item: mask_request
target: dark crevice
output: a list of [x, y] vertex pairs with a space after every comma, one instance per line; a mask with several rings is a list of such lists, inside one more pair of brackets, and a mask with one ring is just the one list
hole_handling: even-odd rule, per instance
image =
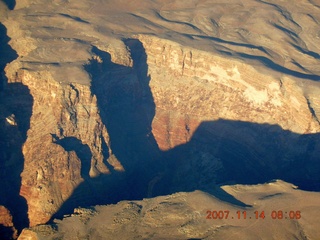
[[284, 27], [279, 25], [280, 24], [273, 23], [272, 25], [276, 28], [283, 32], [288, 36], [295, 42], [298, 42], [300, 39], [298, 35], [294, 32]]
[[72, 84], [70, 84], [70, 88], [71, 87], [74, 92], [75, 90], [76, 95], [75, 98], [78, 99], [79, 99], [79, 90]]
[[7, 30], [5, 26], [1, 23], [0, 24], [0, 92], [3, 91], [5, 86], [7, 82], [7, 78], [5, 74], [4, 70], [7, 64], [14, 60], [18, 57], [17, 53], [12, 49], [8, 43], [10, 40], [10, 39], [7, 35]]
[[7, 6], [10, 10], [13, 10], [16, 4], [16, 1], [14, 0], [3, 0], [3, 1]]
[[89, 178], [90, 165], [91, 163], [92, 154], [88, 145], [86, 144], [82, 144], [82, 142], [78, 139], [74, 137], [67, 137], [59, 138], [54, 134], [52, 134], [53, 140], [54, 143], [58, 144], [63, 147], [65, 151], [75, 151], [78, 157], [81, 161], [81, 177], [85, 179]]
[[319, 6], [318, 4], [313, 1], [315, 0], [308, 0], [314, 7], [319, 8], [320, 8], [320, 4]]
[[318, 60], [319, 58], [320, 60], [320, 54], [312, 51], [307, 50], [297, 45], [293, 44], [292, 43], [293, 47], [294, 47], [299, 51], [314, 58]]
[[320, 76], [319, 75], [311, 74], [307, 74], [292, 70], [282, 66], [265, 57], [261, 56], [256, 56], [243, 53], [237, 53], [237, 55], [246, 59], [252, 60], [256, 60], [262, 63], [267, 67], [275, 71], [289, 75], [295, 77], [304, 79], [309, 80], [319, 81], [320, 80]]
[[84, 20], [79, 17], [75, 16], [73, 16], [66, 14], [60, 13], [60, 15], [71, 19], [76, 21], [79, 22], [88, 24], [90, 22], [88, 22]]
[[209, 36], [195, 35], [191, 35], [194, 37], [196, 37], [204, 39], [208, 39], [219, 43], [228, 44], [234, 46], [244, 47], [252, 49], [255, 49], [260, 51], [268, 55], [270, 54], [268, 52], [264, 47], [260, 46], [256, 46], [252, 44], [242, 43], [234, 42], [225, 40], [220, 38]]
[[15, 236], [15, 231], [12, 227], [8, 227], [4, 226], [1, 224], [0, 225], [0, 240], [9, 240], [13, 239], [14, 234]]
[[[238, 56], [243, 58], [247, 60], [254, 60], [258, 61], [262, 63], [267, 67], [274, 71], [286, 74], [295, 77], [309, 80], [318, 81], [320, 80], [320, 75], [310, 74], [304, 73], [292, 70], [282, 66], [274, 62], [268, 58], [263, 56], [259, 56], [247, 54], [242, 52], [233, 52], [221, 50], [217, 49], [221, 54], [228, 55], [235, 58]], [[233, 42], [224, 40], [219, 38], [209, 36], [193, 35], [189, 35], [191, 36], [214, 41], [218, 43], [228, 44], [234, 46], [245, 47], [258, 50], [268, 55], [271, 55], [266, 49], [260, 46], [257, 46], [250, 44]], [[319, 58], [319, 54], [309, 51], [304, 50], [300, 47], [296, 45], [292, 45], [304, 53], [309, 55], [315, 58]], [[289, 30], [286, 30], [287, 33], [295, 38], [297, 35]], [[280, 28], [283, 30], [281, 26], [277, 25], [276, 27]]]
[[314, 110], [310, 101], [308, 98], [306, 98], [307, 104], [310, 111], [314, 119], [320, 124], [320, 122], [316, 114], [315, 110]]
[[278, 10], [285, 19], [301, 29], [301, 26], [293, 19], [291, 14], [284, 8], [276, 4], [267, 2], [262, 0], [255, 0], [257, 1], [267, 5], [273, 6], [274, 8]]
[[194, 25], [188, 22], [184, 22], [175, 20], [172, 20], [168, 19], [161, 15], [161, 13], [157, 12], [154, 13], [162, 20], [166, 22], [179, 24], [187, 26], [200, 33], [204, 33], [203, 32], [201, 29]]
[[109, 164], [108, 159], [113, 157], [114, 156], [110, 156], [109, 150], [110, 150], [106, 143], [104, 138], [102, 136], [102, 152], [104, 159], [103, 163], [106, 165], [111, 172], [112, 174], [115, 171], [112, 165]]
[[294, 60], [291, 61], [291, 62], [303, 71], [306, 72], [311, 73], [309, 70], [304, 67], [299, 63]]

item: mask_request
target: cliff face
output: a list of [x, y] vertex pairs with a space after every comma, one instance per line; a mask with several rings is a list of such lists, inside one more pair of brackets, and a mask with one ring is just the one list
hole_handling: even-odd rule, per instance
[[[0, 60], [4, 71], [2, 97], [0, 104], [1, 126], [1, 164], [14, 173], [8, 178], [4, 170], [1, 176], [8, 179], [5, 186], [15, 185], [11, 195], [15, 203], [10, 205], [9, 198], [1, 197], [1, 203], [11, 211], [14, 219], [24, 214], [24, 219], [17, 228], [45, 223], [51, 219], [72, 212], [74, 207], [111, 203], [124, 199], [134, 199], [175, 192], [202, 189], [208, 191], [222, 182], [257, 183], [277, 178], [290, 181], [305, 189], [319, 190], [319, 121], [320, 104], [319, 100], [318, 49], [310, 40], [316, 26], [318, 9], [306, 3], [301, 9], [302, 16], [297, 24], [298, 13], [290, 6], [253, 1], [249, 4], [258, 15], [259, 4], [268, 6], [264, 14], [278, 16], [279, 22], [271, 24], [284, 39], [280, 40], [271, 33], [261, 33], [268, 21], [263, 17], [253, 33], [257, 38], [247, 33], [252, 27], [249, 20], [243, 27], [231, 22], [230, 17], [235, 8], [247, 9], [236, 1], [229, 9], [217, 2], [211, 9], [225, 9], [219, 19], [201, 19], [208, 6], [189, 6], [178, 11], [174, 19], [169, 19], [171, 7], [180, 8], [178, 3], [170, 3], [117, 6], [116, 1], [99, 5], [85, 1], [73, 2], [19, 1], [13, 10], [5, 12], [8, 17], [1, 19], [6, 27], [0, 49], [9, 57]], [[310, 21], [310, 28], [300, 31]]]
[[319, 131], [319, 122], [310, 110], [310, 101], [298, 83], [288, 76], [275, 77], [270, 73], [263, 74], [253, 67], [245, 63], [189, 48], [164, 40], [153, 37], [147, 37], [141, 36], [140, 39], [145, 47], [148, 57], [149, 73], [152, 80], [150, 84], [154, 96], [157, 113], [153, 122], [153, 127], [159, 147], [166, 150], [189, 141], [194, 132], [202, 121], [211, 121], [219, 119], [234, 120], [263, 124], [279, 125], [283, 129], [302, 134], [309, 133], [315, 133]]
[[[72, 191], [81, 182], [83, 177], [89, 176], [94, 177], [101, 173], [106, 174], [110, 170], [103, 164], [102, 141], [109, 143], [108, 134], [105, 128], [101, 122], [96, 103], [96, 98], [92, 95], [88, 86], [72, 84], [62, 86], [49, 76], [45, 77], [45, 73], [37, 73], [34, 75], [29, 73], [21, 72], [21, 82], [29, 87], [34, 100], [30, 122], [30, 127], [27, 140], [24, 145], [22, 150], [25, 160], [24, 170], [22, 174], [22, 180], [21, 195], [28, 199], [29, 216], [37, 216], [35, 220], [29, 223], [32, 225], [48, 221], [52, 215], [62, 204], [65, 200], [69, 198]], [[41, 199], [41, 201], [35, 201], [32, 199]], [[86, 170], [81, 171], [81, 167]], [[108, 152], [109, 149], [103, 149]]]

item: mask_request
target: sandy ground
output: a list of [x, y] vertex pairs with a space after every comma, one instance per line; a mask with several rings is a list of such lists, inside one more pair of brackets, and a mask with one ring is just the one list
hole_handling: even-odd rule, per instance
[[[315, 192], [305, 192], [288, 183], [279, 180], [259, 185], [228, 185], [221, 188], [234, 199], [238, 200], [239, 204], [226, 201], [222, 201], [215, 197], [202, 191], [182, 192], [171, 195], [157, 197], [140, 201], [122, 201], [115, 205], [97, 206], [90, 209], [76, 209], [74, 214], [67, 216], [62, 220], [55, 220], [53, 224], [38, 226], [24, 231], [19, 239], [236, 239], [315, 239], [319, 239], [320, 232], [317, 226], [320, 212], [320, 194]], [[27, 238], [33, 235], [38, 238]]]

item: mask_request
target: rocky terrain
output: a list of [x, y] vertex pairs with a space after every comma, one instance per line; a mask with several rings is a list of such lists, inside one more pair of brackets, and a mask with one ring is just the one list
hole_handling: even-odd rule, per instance
[[[140, 201], [122, 201], [115, 205], [99, 206], [89, 209], [77, 208], [73, 214], [55, 222], [50, 225], [40, 225], [23, 231], [19, 238], [20, 240], [56, 239], [161, 239], [235, 239], [317, 239], [320, 234], [316, 220], [320, 211], [318, 205], [320, 194], [312, 192], [306, 193], [285, 182], [275, 181], [267, 184], [251, 186], [245, 185], [222, 186], [223, 190], [247, 204], [242, 206], [239, 204], [223, 201], [207, 193], [198, 190], [190, 193], [177, 193], [172, 195], [157, 197]], [[311, 201], [303, 201], [307, 193]], [[220, 212], [218, 216], [215, 212]]]
[[[311, 0], [283, 2], [255, 0], [211, 1], [193, 0], [181, 2], [173, 0], [138, 1], [87, 1], [7, 0], [0, 3], [0, 122], [0, 174], [3, 186], [0, 191], [0, 221], [4, 234], [15, 235], [25, 228], [54, 221], [74, 212], [74, 208], [111, 204], [124, 200], [137, 200], [180, 192], [202, 191], [215, 196], [219, 204], [229, 204], [230, 193], [217, 194], [218, 186], [240, 184], [260, 184], [275, 179], [281, 179], [309, 191], [320, 191], [320, 139], [319, 61], [320, 57], [319, 4]], [[314, 208], [318, 197], [316, 193], [301, 191]], [[308, 237], [300, 235], [299, 239], [316, 239], [318, 235], [309, 228]], [[203, 196], [197, 192], [184, 195], [193, 199]], [[190, 238], [205, 238], [205, 235], [197, 236], [179, 235]], [[157, 198], [143, 200], [159, 204]]]

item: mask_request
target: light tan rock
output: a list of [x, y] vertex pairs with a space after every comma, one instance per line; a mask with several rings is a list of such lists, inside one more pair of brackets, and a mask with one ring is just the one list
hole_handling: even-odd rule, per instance
[[27, 229], [24, 229], [19, 236], [18, 240], [37, 240], [40, 238], [38, 238], [36, 233], [31, 230]]
[[[263, 238], [267, 239], [293, 237], [299, 239], [318, 239], [320, 235], [316, 220], [319, 212], [318, 204], [319, 200], [319, 193], [313, 192], [304, 192], [285, 182], [277, 180], [269, 183], [254, 185], [234, 185], [222, 186], [223, 190], [215, 189], [212, 195], [202, 191], [186, 192], [135, 201], [123, 201], [115, 205], [97, 206], [94, 210], [76, 209], [74, 214], [63, 219], [55, 222], [57, 231], [44, 231], [43, 226], [31, 228], [34, 234], [40, 238], [53, 239], [58, 237], [64, 239], [82, 238], [109, 239], [119, 238], [124, 239], [146, 238], [151, 239], [218, 239], [236, 236], [241, 239], [252, 239]], [[238, 205], [229, 198], [230, 202], [220, 200], [224, 193], [234, 197], [234, 201], [240, 200], [246, 207]], [[51, 229], [50, 224], [45, 229]]]

